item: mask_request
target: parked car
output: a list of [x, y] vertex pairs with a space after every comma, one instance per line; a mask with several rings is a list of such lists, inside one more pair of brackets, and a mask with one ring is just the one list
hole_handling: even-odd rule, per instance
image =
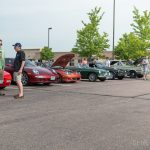
[[51, 66], [47, 64], [49, 63], [43, 64], [41, 65], [49, 69], [50, 70], [54, 70], [59, 76], [59, 82], [64, 82], [68, 83], [71, 82], [75, 82], [80, 81], [81, 77], [80, 73], [79, 72], [70, 70], [65, 68], [68, 64], [74, 57], [76, 55], [72, 54], [68, 54], [61, 56], [51, 65]]
[[141, 66], [128, 65], [127, 66], [126, 61], [114, 60], [112, 60], [111, 63], [111, 67], [113, 67], [115, 69], [120, 69], [125, 71], [127, 77], [134, 78], [139, 77], [137, 78], [142, 78], [143, 76], [143, 70]]
[[100, 62], [93, 64], [88, 65], [93, 68], [94, 67], [101, 69], [103, 69], [109, 71], [110, 75], [109, 73], [108, 79], [115, 80], [113, 79], [117, 79], [122, 80], [125, 76], [125, 71], [121, 69], [115, 69], [111, 67], [107, 67], [104, 63]]
[[3, 83], [0, 83], [0, 89], [4, 89], [6, 87], [10, 86], [12, 79], [12, 78], [10, 74], [11, 73], [9, 73], [5, 71], [4, 72], [4, 78]]
[[66, 67], [70, 70], [80, 72], [82, 80], [83, 79], [89, 79], [90, 82], [94, 82], [97, 81], [98, 78], [100, 81], [105, 81], [109, 75], [109, 71], [103, 70], [105, 69], [92, 68], [87, 65], [78, 64], [77, 66], [72, 66]]
[[[54, 73], [49, 70], [48, 69], [37, 66], [32, 62], [30, 60], [26, 60], [25, 63], [25, 65], [22, 77], [22, 81], [23, 85], [36, 84], [40, 83], [41, 85], [41, 83], [45, 85], [49, 85], [49, 84], [57, 81], [57, 77]], [[14, 69], [13, 65], [14, 63], [14, 59], [12, 58], [6, 58], [5, 61], [6, 62], [5, 67], [5, 71], [9, 72], [13, 78]]]

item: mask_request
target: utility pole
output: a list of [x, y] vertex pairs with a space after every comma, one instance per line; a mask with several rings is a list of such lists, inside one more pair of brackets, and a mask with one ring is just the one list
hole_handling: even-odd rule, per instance
[[48, 49], [49, 47], [50, 35], [50, 30], [52, 30], [52, 27], [48, 28]]
[[115, 25], [116, 11], [116, 1], [114, 0], [113, 3], [113, 59], [115, 59], [114, 53], [115, 47]]

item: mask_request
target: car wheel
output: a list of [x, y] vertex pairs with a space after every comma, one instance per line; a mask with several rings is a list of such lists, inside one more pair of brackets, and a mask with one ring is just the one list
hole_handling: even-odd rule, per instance
[[138, 78], [143, 78], [143, 77], [142, 73], [141, 75], [137, 75]]
[[62, 83], [63, 82], [62, 77], [59, 73], [58, 83]]
[[44, 83], [45, 86], [49, 86], [51, 84], [49, 83]]
[[26, 72], [23, 72], [22, 77], [22, 83], [25, 87], [26, 86], [29, 84], [29, 78]]
[[91, 73], [90, 75], [89, 73], [89, 81], [91, 82], [95, 82], [97, 79], [97, 75], [95, 73]]
[[118, 79], [119, 80], [123, 80], [125, 78], [123, 76], [119, 76]]
[[99, 80], [102, 82], [106, 81], [106, 78], [100, 78]]
[[134, 71], [130, 71], [130, 76], [129, 74], [130, 78], [136, 78], [137, 76], [136, 72]]
[[0, 87], [0, 91], [1, 90], [5, 89], [5, 87]]

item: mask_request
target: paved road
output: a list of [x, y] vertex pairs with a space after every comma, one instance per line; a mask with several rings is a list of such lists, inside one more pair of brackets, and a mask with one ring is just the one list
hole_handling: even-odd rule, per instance
[[4, 98], [0, 97], [0, 150], [149, 150], [150, 148], [150, 81], [134, 80], [127, 79], [123, 81], [113, 81], [90, 83], [86, 81], [75, 84], [60, 84], [48, 86], [31, 86], [25, 88], [25, 99], [21, 101], [14, 100], [12, 97], [16, 92], [16, 87], [12, 86], [7, 89], [7, 96]]

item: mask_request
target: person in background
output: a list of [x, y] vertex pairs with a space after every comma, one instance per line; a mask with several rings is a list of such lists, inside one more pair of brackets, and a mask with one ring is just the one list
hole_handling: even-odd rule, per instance
[[14, 80], [17, 84], [19, 91], [19, 93], [13, 97], [16, 99], [20, 99], [24, 98], [23, 88], [22, 79], [21, 81], [22, 77], [22, 73], [24, 68], [25, 62], [25, 54], [21, 49], [22, 45], [19, 43], [15, 43], [17, 44], [13, 45], [16, 52], [16, 56], [14, 62], [14, 71], [15, 69], [14, 76]]
[[88, 63], [86, 58], [84, 58], [82, 62], [82, 65], [87, 65], [87, 63]]
[[143, 58], [142, 63], [144, 74], [143, 79], [146, 80], [147, 80], [147, 77], [149, 69], [149, 63], [148, 56], [147, 56]]
[[95, 62], [96, 64], [100, 63], [100, 62], [99, 58], [96, 58]]
[[133, 65], [133, 63], [132, 59], [129, 59], [128, 63], [126, 64], [130, 65]]
[[[2, 48], [2, 44], [3, 46], [2, 41], [0, 38], [0, 72], [2, 80], [1, 78], [0, 81], [3, 83], [4, 78], [3, 80], [4, 77], [3, 75], [4, 73], [5, 61], [5, 57], [4, 50]], [[0, 96], [5, 96], [4, 90], [2, 89], [0, 89]]]
[[106, 57], [105, 65], [108, 67], [110, 67], [110, 61], [108, 57]]

